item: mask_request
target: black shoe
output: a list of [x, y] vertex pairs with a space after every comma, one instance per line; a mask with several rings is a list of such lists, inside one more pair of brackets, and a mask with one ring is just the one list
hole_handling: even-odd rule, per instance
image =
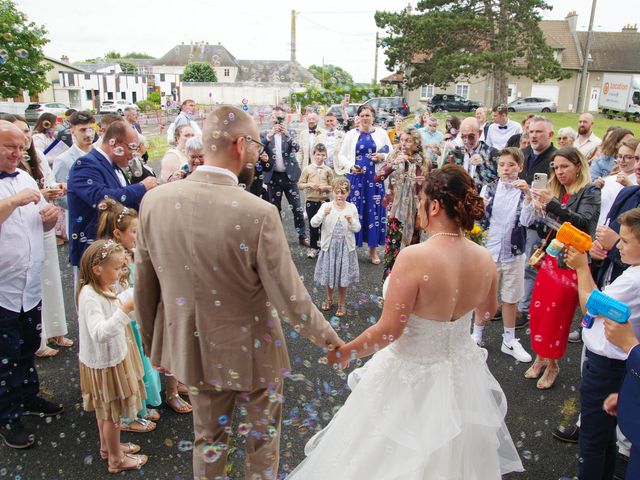
[[579, 426], [575, 425], [565, 427], [561, 426], [554, 430], [552, 434], [555, 438], [561, 441], [569, 443], [578, 443], [579, 437]]
[[529, 315], [526, 313], [522, 312], [518, 312], [516, 316], [516, 320], [515, 327], [516, 329], [520, 329], [524, 328], [529, 325]]
[[35, 442], [35, 436], [27, 431], [22, 423], [19, 420], [13, 423], [0, 426], [0, 436], [6, 445], [12, 448], [19, 449], [23, 449], [32, 446]]
[[629, 459], [629, 458], [622, 454], [618, 453], [616, 458], [614, 476], [614, 480], [626, 480], [626, 475]]
[[50, 402], [39, 397], [36, 397], [28, 403], [24, 405], [24, 407], [22, 415], [27, 415], [45, 417], [51, 417], [60, 414], [64, 411], [63, 405]]

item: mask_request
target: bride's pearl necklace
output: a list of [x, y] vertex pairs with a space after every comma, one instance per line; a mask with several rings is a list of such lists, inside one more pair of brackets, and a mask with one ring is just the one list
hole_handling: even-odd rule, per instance
[[447, 232], [440, 232], [436, 233], [433, 233], [435, 234], [429, 236], [429, 239], [436, 238], [434, 237], [441, 236], [460, 237], [460, 234]]

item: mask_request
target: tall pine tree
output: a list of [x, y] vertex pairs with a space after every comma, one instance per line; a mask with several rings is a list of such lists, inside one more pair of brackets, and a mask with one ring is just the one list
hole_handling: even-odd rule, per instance
[[569, 76], [554, 57], [554, 50], [547, 45], [539, 25], [542, 11], [551, 8], [544, 0], [420, 0], [417, 5], [417, 12], [411, 13], [410, 7], [401, 13], [378, 11], [375, 15], [377, 26], [386, 30], [386, 37], [381, 40], [387, 56], [386, 64], [390, 70], [403, 69], [408, 87], [413, 88], [426, 84], [440, 86], [476, 75], [489, 75], [493, 80], [493, 104], [506, 103], [508, 95], [508, 75], [521, 76], [540, 82], [550, 79], [560, 80]]

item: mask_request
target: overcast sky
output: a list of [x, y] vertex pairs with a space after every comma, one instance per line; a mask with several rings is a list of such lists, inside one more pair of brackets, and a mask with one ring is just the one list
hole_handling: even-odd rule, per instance
[[[209, 0], [176, 0], [93, 2], [89, 0], [66, 0], [56, 3], [39, 0], [15, 0], [18, 7], [34, 22], [45, 25], [49, 32], [50, 43], [45, 46], [45, 54], [57, 58], [64, 54], [70, 57], [72, 62], [100, 56], [110, 50], [144, 52], [159, 58], [177, 44], [195, 41], [220, 42], [238, 59], [264, 59], [281, 60], [290, 58], [291, 30], [291, 10], [297, 10], [297, 59], [305, 68], [312, 64], [331, 63], [343, 67], [359, 82], [368, 82], [373, 78], [376, 28], [373, 16], [375, 10], [390, 10], [392, 3], [387, 0], [326, 0], [319, 2], [296, 0], [241, 0], [237, 2]], [[636, 0], [599, 0], [594, 24], [596, 30], [619, 31], [625, 23], [640, 23], [640, 2]], [[545, 19], [563, 19], [569, 11], [576, 10], [579, 16], [578, 30], [587, 30], [591, 6], [589, 0], [546, 0], [554, 8], [544, 13]], [[378, 79], [389, 73], [384, 64], [384, 54], [380, 48]], [[399, 7], [403, 2], [392, 2]]]

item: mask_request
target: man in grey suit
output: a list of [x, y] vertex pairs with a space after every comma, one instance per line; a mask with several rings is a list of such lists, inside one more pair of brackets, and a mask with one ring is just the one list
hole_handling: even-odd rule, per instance
[[320, 348], [330, 349], [343, 343], [312, 301], [293, 263], [278, 211], [273, 205], [246, 191], [238, 184], [250, 184], [261, 146], [256, 124], [248, 114], [234, 107], [222, 106], [212, 111], [205, 122], [203, 138], [205, 155], [204, 163], [186, 179], [166, 184], [145, 196], [141, 207], [136, 254], [135, 303], [144, 348], [154, 364], [173, 373], [178, 380], [189, 386], [195, 433], [193, 457], [194, 479], [224, 478], [228, 443], [227, 422], [233, 418], [235, 405], [241, 407], [242, 421], [251, 426], [246, 438], [246, 479], [271, 480], [277, 478], [279, 457], [279, 435], [282, 413], [284, 377], [291, 368], [280, 319], [284, 320]]

